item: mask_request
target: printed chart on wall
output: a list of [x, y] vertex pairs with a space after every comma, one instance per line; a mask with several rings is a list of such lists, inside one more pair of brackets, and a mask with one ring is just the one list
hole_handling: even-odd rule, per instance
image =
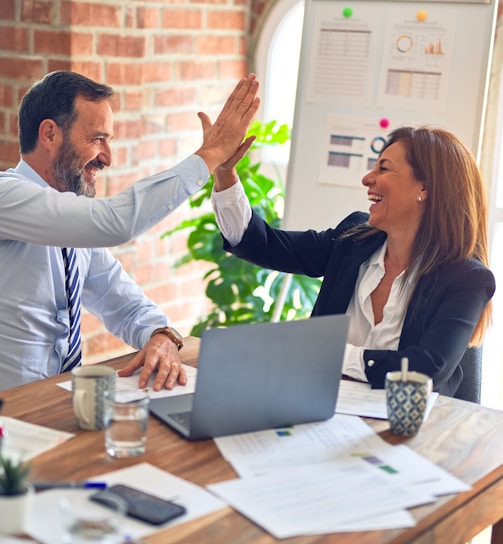
[[383, 23], [383, 9], [379, 5], [366, 6], [365, 10], [359, 10], [350, 17], [345, 17], [342, 10], [335, 10], [330, 2], [323, 2], [315, 5], [313, 39], [313, 45], [308, 63], [308, 85], [306, 101], [316, 103], [332, 103], [361, 106], [370, 105], [373, 79], [372, 68], [377, 60], [376, 36], [379, 29]]
[[366, 118], [343, 116], [331, 114], [327, 114], [326, 121], [324, 156], [319, 171], [319, 183], [348, 186], [361, 189], [361, 178], [369, 171], [373, 169], [380, 153], [386, 142], [386, 135], [393, 128], [381, 121], [384, 126], [379, 126], [374, 118]]
[[452, 59], [452, 47], [457, 14], [457, 9], [453, 7], [445, 8], [438, 7], [434, 10], [419, 10], [414, 14], [409, 8], [393, 9], [388, 15], [385, 45], [383, 49], [381, 79], [377, 101], [377, 106], [428, 111], [445, 111], [450, 67]]

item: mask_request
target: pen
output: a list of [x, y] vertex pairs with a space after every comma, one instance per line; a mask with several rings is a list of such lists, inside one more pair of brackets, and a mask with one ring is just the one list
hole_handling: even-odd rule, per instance
[[88, 481], [80, 482], [72, 481], [68, 482], [48, 481], [42, 481], [38, 482], [31, 482], [36, 491], [58, 488], [85, 489], [106, 489], [108, 485], [104, 482], [92, 482]]

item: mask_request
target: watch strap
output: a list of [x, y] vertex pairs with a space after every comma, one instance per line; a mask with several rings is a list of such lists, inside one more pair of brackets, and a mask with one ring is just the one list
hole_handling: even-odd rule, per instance
[[163, 334], [169, 337], [177, 346], [179, 351], [184, 345], [183, 339], [180, 333], [171, 327], [165, 326], [167, 327], [163, 327], [155, 329], [151, 335], [151, 339], [155, 334]]

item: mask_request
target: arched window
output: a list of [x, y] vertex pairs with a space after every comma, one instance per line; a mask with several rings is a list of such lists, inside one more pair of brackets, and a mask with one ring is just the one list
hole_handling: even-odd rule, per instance
[[[275, 120], [280, 124], [287, 124], [291, 129], [293, 122], [296, 90], [302, 32], [304, 5], [303, 0], [276, 0], [260, 32], [260, 37], [255, 50], [255, 69], [262, 84], [262, 120], [267, 121]], [[263, 160], [285, 166], [288, 161], [290, 148], [289, 143], [281, 146], [268, 148], [264, 150]]]

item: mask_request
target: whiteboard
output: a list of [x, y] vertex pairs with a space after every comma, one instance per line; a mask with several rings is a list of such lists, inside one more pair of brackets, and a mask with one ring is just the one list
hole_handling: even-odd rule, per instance
[[402, 125], [433, 125], [448, 129], [461, 138], [479, 160], [497, 8], [497, 0], [449, 1], [368, 1], [306, 0], [290, 157], [286, 185], [285, 209], [282, 228], [300, 230], [311, 228], [319, 230], [337, 225], [346, 215], [356, 210], [367, 211], [369, 206], [361, 178], [372, 167], [389, 132]]

